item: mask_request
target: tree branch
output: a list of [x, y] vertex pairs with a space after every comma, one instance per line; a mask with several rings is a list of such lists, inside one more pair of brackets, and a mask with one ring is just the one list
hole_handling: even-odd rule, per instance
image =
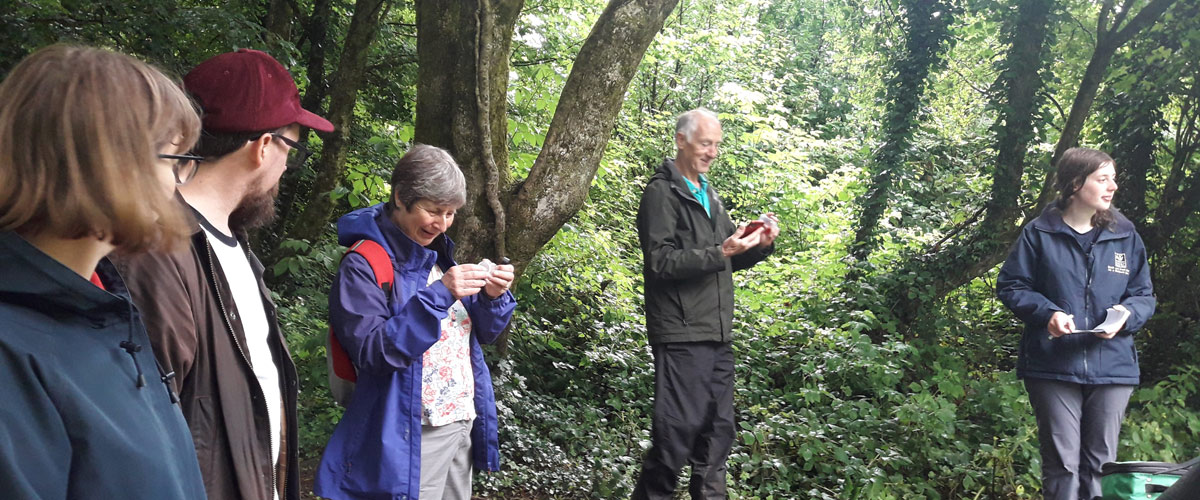
[[521, 221], [524, 230], [508, 234], [509, 249], [525, 260], [533, 256], [583, 204], [624, 100], [626, 91], [651, 41], [659, 33], [678, 0], [612, 0], [606, 6], [580, 50], [562, 91], [540, 153], [509, 206], [509, 215], [515, 221]]
[[495, 249], [497, 258], [503, 258], [507, 255], [506, 244], [506, 217], [505, 210], [499, 199], [499, 189], [500, 177], [492, 149], [490, 120], [491, 116], [491, 76], [490, 61], [492, 30], [490, 7], [490, 0], [480, 0], [476, 13], [476, 40], [475, 55], [477, 67], [476, 76], [477, 80], [476, 99], [478, 110], [476, 122], [479, 129], [483, 162], [487, 172], [486, 193], [488, 203], [494, 214]]

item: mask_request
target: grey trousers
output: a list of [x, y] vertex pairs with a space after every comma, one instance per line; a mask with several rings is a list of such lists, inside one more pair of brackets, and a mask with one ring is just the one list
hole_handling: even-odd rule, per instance
[[472, 486], [471, 433], [473, 420], [463, 420], [436, 427], [423, 425], [421, 439], [420, 484], [420, 500], [471, 500]]
[[1042, 462], [1043, 496], [1046, 500], [1090, 500], [1101, 496], [1100, 466], [1116, 459], [1119, 434], [1127, 403], [1135, 387], [1128, 385], [1089, 385], [1045, 379], [1024, 378], [1025, 385], [1036, 417]]

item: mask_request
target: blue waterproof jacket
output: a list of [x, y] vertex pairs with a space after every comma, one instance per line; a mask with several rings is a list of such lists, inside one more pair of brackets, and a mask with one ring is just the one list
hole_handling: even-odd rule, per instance
[[[396, 275], [390, 298], [385, 296], [364, 256], [352, 252], [342, 261], [330, 292], [330, 324], [359, 371], [355, 391], [324, 452], [315, 480], [315, 494], [332, 499], [417, 499], [420, 485], [422, 357], [440, 336], [442, 322], [455, 300], [447, 288], [439, 281], [426, 285], [434, 263], [445, 270], [457, 264], [452, 260], [453, 244], [444, 234], [426, 249], [410, 239], [389, 219], [383, 204], [354, 211], [338, 220], [339, 243], [348, 246], [364, 238], [378, 242], [389, 252]], [[472, 321], [471, 349], [476, 417], [471, 434], [474, 465], [479, 470], [497, 471], [499, 467], [498, 423], [491, 377], [479, 344], [493, 342], [508, 324], [517, 303], [509, 291], [494, 301], [482, 293], [461, 299]]]
[[[1114, 210], [1115, 222], [1102, 232], [1090, 249], [1083, 247], [1063, 220], [1060, 210], [1053, 205], [1025, 227], [1000, 271], [997, 283], [998, 298], [1026, 324], [1020, 344], [1017, 372], [1018, 377], [1049, 379], [1085, 384], [1138, 384], [1140, 374], [1132, 333], [1140, 329], [1152, 315], [1156, 306], [1145, 247], [1132, 222]], [[1091, 334], [1072, 334], [1051, 340], [1046, 326], [1056, 310], [1073, 315], [1076, 329], [1091, 329], [1104, 321], [1106, 309], [1116, 304], [1123, 304], [1131, 313], [1122, 330], [1111, 339], [1103, 339]]]
[[206, 495], [190, 433], [178, 405], [173, 404], [167, 386], [161, 379], [153, 352], [139, 316], [113, 266], [103, 258], [96, 271], [107, 290], [99, 288], [12, 232], [0, 232], [0, 499], [140, 499], [204, 500]]

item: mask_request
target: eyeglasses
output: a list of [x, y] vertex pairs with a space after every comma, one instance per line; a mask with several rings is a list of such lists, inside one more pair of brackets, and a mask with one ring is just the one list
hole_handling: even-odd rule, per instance
[[289, 147], [287, 161], [288, 168], [296, 168], [302, 166], [311, 155], [311, 151], [299, 142], [288, 138], [279, 133], [271, 133], [272, 137], [280, 140]]
[[197, 171], [199, 162], [203, 161], [203, 157], [195, 155], [181, 154], [159, 154], [157, 158], [172, 160], [172, 169], [177, 185], [183, 185], [192, 179]]

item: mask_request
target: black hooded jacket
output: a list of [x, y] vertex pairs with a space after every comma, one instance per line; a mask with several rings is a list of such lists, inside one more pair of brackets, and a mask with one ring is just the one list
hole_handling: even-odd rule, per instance
[[646, 322], [650, 344], [707, 341], [728, 342], [732, 340], [733, 298], [732, 272], [752, 267], [773, 252], [774, 246], [754, 248], [731, 258], [724, 257], [720, 245], [737, 230], [715, 191], [708, 187], [711, 217], [691, 193], [671, 158], [662, 163], [645, 188], [640, 203], [637, 219], [638, 232], [644, 260], [643, 268]]

